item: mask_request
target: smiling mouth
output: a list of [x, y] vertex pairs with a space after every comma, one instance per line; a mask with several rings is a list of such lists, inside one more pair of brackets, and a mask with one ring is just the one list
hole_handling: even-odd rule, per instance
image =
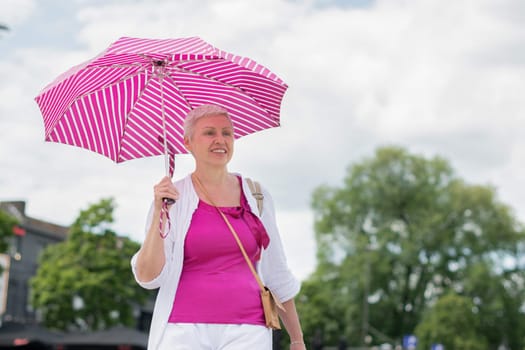
[[226, 150], [222, 149], [217, 149], [210, 151], [213, 153], [220, 153], [224, 154], [227, 153]]

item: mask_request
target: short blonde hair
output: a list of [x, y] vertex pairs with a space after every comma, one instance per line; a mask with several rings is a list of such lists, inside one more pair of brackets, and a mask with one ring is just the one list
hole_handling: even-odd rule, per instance
[[184, 137], [191, 138], [195, 124], [200, 118], [211, 115], [223, 115], [228, 118], [233, 128], [233, 123], [231, 119], [227, 110], [223, 107], [218, 105], [210, 104], [203, 104], [189, 111], [185, 118], [183, 126], [184, 132]]

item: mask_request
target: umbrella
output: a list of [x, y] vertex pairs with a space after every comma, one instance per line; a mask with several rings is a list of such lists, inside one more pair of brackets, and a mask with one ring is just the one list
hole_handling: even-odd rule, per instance
[[183, 143], [183, 119], [191, 109], [203, 104], [217, 104], [227, 109], [234, 124], [235, 138], [280, 125], [280, 107], [287, 85], [275, 74], [265, 67], [248, 58], [225, 52], [197, 37], [173, 39], [149, 39], [122, 37], [97, 56], [68, 70], [43, 89], [35, 99], [42, 113], [45, 131], [45, 140], [76, 146], [99, 153], [118, 163], [133, 159], [165, 154], [166, 174], [172, 176], [174, 153], [187, 153]]

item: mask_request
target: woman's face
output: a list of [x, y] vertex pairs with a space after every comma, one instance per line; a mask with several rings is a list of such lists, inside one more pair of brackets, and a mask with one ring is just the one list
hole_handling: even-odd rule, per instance
[[219, 114], [208, 115], [197, 120], [194, 126], [192, 135], [184, 139], [186, 148], [192, 153], [198, 163], [203, 163], [215, 166], [226, 166], [233, 156], [233, 147], [234, 143], [233, 128], [231, 122], [226, 116]]

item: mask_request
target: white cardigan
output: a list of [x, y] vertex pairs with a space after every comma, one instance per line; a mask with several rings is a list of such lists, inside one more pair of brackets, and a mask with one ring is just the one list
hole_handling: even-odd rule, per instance
[[[131, 259], [132, 270], [138, 284], [147, 289], [159, 288], [154, 308], [149, 336], [148, 345], [149, 350], [157, 348], [167, 324], [180, 278], [183, 262], [185, 237], [189, 227], [193, 213], [197, 207], [199, 199], [189, 175], [175, 183], [181, 197], [170, 207], [171, 229], [164, 243], [166, 262], [159, 275], [151, 281], [141, 281], [137, 278], [136, 269], [137, 252]], [[275, 212], [272, 198], [266, 190], [262, 188], [264, 196], [263, 212], [260, 218], [270, 238], [270, 244], [263, 251], [257, 267], [259, 274], [265, 285], [283, 302], [291, 299], [296, 296], [300, 289], [300, 283], [289, 270], [276, 223]], [[259, 217], [256, 200], [252, 195], [247, 182], [243, 179], [242, 186], [249, 205], [253, 213]], [[150, 226], [152, 218], [152, 206], [147, 220], [146, 233]]]

